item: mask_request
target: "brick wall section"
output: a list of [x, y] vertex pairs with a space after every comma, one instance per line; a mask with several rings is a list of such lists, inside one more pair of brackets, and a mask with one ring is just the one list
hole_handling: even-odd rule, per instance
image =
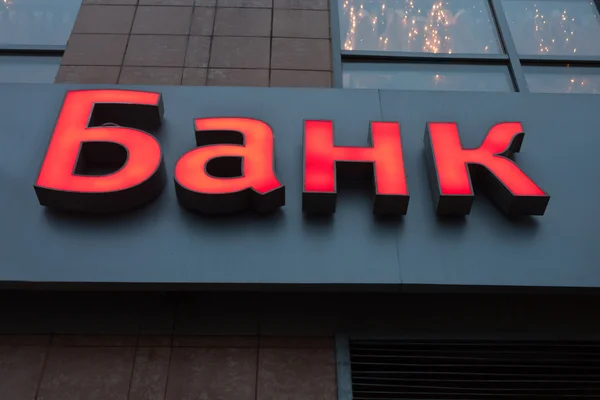
[[0, 291], [0, 303], [14, 306], [0, 308], [0, 384], [2, 400], [195, 400], [208, 399], [231, 400], [337, 400], [336, 367], [333, 318], [315, 315], [319, 308], [333, 309], [310, 301], [262, 300], [254, 296], [239, 298], [233, 294], [225, 296], [200, 294], [164, 296], [157, 294], [115, 293], [70, 293], [62, 294], [8, 293]]
[[337, 400], [334, 333], [429, 339], [530, 340], [599, 340], [599, 295], [549, 294], [538, 293], [525, 295], [505, 293], [482, 295], [424, 293], [420, 294], [316, 293], [238, 293], [233, 291], [220, 293], [127, 293], [0, 291], [0, 400]]
[[332, 338], [316, 338], [204, 336], [50, 335], [0, 335], [0, 383], [4, 400], [58, 400], [75, 399], [98, 400], [171, 400], [194, 399], [246, 400], [335, 400], [337, 396], [335, 362]]
[[332, 74], [329, 5], [328, 0], [84, 0], [69, 41], [56, 79], [57, 83], [148, 84], [180, 85], [321, 87], [332, 87]]

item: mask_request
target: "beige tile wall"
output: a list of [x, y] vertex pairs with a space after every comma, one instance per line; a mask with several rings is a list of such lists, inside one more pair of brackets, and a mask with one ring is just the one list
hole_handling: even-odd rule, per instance
[[208, 337], [129, 336], [31, 335], [0, 335], [0, 384], [3, 400], [65, 400], [74, 399], [97, 400], [184, 400], [207, 399], [236, 400], [335, 400], [337, 396], [335, 362], [333, 338], [310, 338]]
[[328, 0], [84, 0], [63, 58], [56, 82], [85, 83], [244, 86], [331, 87], [332, 75], [329, 5]]
[[7, 292], [0, 293], [0, 335], [0, 400], [320, 400], [337, 400], [336, 362], [334, 332], [338, 322], [336, 315], [340, 305], [317, 296], [299, 299], [285, 295], [276, 296], [276, 301], [269, 296], [207, 293], [174, 293], [170, 294], [113, 292], [97, 293]]

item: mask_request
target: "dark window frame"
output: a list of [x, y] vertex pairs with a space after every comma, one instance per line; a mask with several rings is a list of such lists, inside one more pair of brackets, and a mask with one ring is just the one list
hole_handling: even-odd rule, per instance
[[[523, 66], [600, 67], [600, 56], [587, 56], [572, 58], [568, 56], [520, 56], [517, 51], [501, 0], [486, 0], [498, 33], [498, 38], [501, 46], [504, 50], [504, 54], [455, 54], [367, 51], [354, 51], [342, 50], [340, 30], [339, 0], [331, 0], [331, 22], [333, 61], [333, 86], [337, 88], [343, 88], [343, 63], [375, 63], [380, 62], [401, 64], [407, 62], [413, 63], [450, 64], [505, 65], [508, 69], [516, 92], [529, 92]], [[600, 0], [593, 0], [593, 1], [600, 14]]]
[[[39, 59], [39, 57], [45, 57], [58, 59], [58, 66], [60, 66], [60, 61], [63, 57], [66, 46], [16, 46], [0, 45], [0, 57], [8, 57], [12, 56], [24, 58]], [[52, 81], [46, 83], [54, 83], [55, 77]], [[23, 81], [14, 81], [18, 83]]]
[[4, 44], [0, 43], [0, 55], [10, 55], [33, 56], [55, 56], [62, 57], [66, 48], [66, 45], [16, 45]]
[[13, 45], [0, 45], [0, 55], [9, 55], [32, 56], [62, 56], [67, 46], [40, 45], [41, 46]]

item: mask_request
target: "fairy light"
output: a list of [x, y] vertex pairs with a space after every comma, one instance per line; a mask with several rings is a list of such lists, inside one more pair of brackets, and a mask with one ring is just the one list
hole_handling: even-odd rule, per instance
[[350, 28], [346, 36], [346, 39], [344, 45], [344, 50], [353, 50], [355, 46], [356, 26], [357, 20], [356, 22], [357, 17], [354, 6], [349, 6], [349, 0], [345, 0], [344, 9], [349, 8], [349, 16]]
[[443, 1], [439, 1], [434, 3], [431, 10], [428, 14], [426, 29], [425, 39], [422, 51], [434, 53], [447, 52], [451, 55], [451, 39], [447, 32], [445, 27], [450, 24], [443, 7], [445, 2]]
[[[363, 0], [341, 0], [341, 13], [348, 27], [342, 38], [342, 49], [348, 51], [363, 49], [383, 51], [391, 50], [402, 51], [452, 54], [454, 38], [448, 26], [456, 24], [456, 18], [465, 11], [462, 7], [455, 16], [452, 11], [451, 0], [434, 0], [428, 3], [427, 8], [417, 8], [416, 0], [395, 0], [391, 3], [383, 2], [368, 3]], [[480, 44], [481, 52], [489, 52], [492, 46], [488, 40]], [[478, 15], [484, 12], [481, 7], [470, 4], [468, 8]]]
[[[582, 78], [579, 82], [575, 83], [573, 81], [568, 90], [570, 92], [574, 90], [574, 89], [578, 92], [586, 92], [586, 89], [583, 87], [588, 83], [588, 79]], [[592, 88], [592, 93], [596, 93], [596, 90]]]
[[[563, 49], [567, 50], [568, 45], [569, 37], [573, 35], [573, 31], [571, 31], [570, 30], [568, 26], [564, 26], [566, 25], [568, 16], [567, 15], [567, 11], [566, 9], [562, 12], [560, 22], [560, 28], [564, 34], [564, 38]], [[569, 31], [570, 31], [570, 36], [569, 34], [568, 30]]]
[[416, 20], [414, 0], [405, 0], [404, 6], [404, 10], [403, 25], [408, 25], [410, 18], [410, 29], [408, 33], [406, 38], [407, 42], [407, 49], [412, 52], [414, 43], [417, 39], [418, 35], [418, 28], [416, 25]]
[[566, 8], [560, 11], [560, 14], [556, 14], [556, 18], [548, 19], [540, 10], [536, 4], [534, 4], [535, 13], [534, 22], [534, 33], [536, 40], [539, 42], [538, 49], [539, 54], [562, 54], [577, 53], [576, 42], [577, 36], [575, 26], [575, 18], [570, 16]]
[[567, 92], [571, 92], [575, 90], [577, 92], [581, 92], [587, 81], [588, 80], [584, 78], [580, 79], [571, 78], [569, 81], [569, 84], [567, 88]]

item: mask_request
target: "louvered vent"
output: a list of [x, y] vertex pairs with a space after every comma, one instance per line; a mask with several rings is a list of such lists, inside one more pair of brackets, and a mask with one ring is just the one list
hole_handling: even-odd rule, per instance
[[350, 340], [350, 347], [353, 395], [354, 400], [405, 399], [460, 399], [465, 400], [480, 399], [600, 399], [600, 342], [532, 342], [450, 341], [374, 340]]

